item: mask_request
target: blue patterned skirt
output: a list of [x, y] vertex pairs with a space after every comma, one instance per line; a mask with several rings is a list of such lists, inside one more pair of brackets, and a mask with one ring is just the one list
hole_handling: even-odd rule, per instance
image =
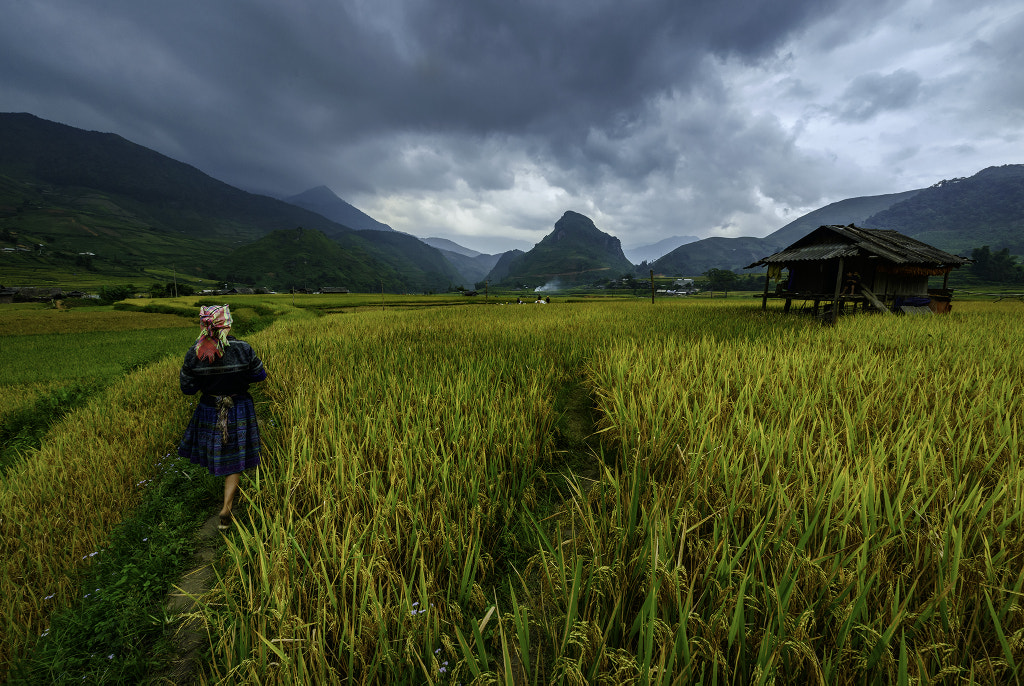
[[260, 453], [260, 439], [254, 403], [251, 397], [240, 397], [235, 400], [233, 407], [227, 409], [227, 442], [223, 440], [222, 430], [218, 425], [218, 410], [213, 406], [199, 402], [178, 448], [178, 454], [196, 464], [206, 467], [213, 475], [222, 476], [240, 472], [258, 466]]

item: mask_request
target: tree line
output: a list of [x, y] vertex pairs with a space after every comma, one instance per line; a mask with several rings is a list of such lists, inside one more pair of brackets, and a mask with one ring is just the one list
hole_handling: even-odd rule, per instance
[[[149, 295], [154, 298], [184, 296], [189, 296], [195, 294], [195, 288], [189, 284], [169, 282], [165, 284], [153, 283], [148, 290]], [[109, 304], [132, 297], [138, 292], [134, 284], [126, 284], [122, 285], [105, 285], [100, 287], [98, 295], [102, 303]]]
[[993, 251], [986, 245], [979, 248], [974, 248], [971, 253], [971, 258], [975, 262], [968, 267], [969, 272], [974, 276], [983, 281], [1008, 283], [1024, 283], [1024, 267], [1018, 263], [1017, 256], [1011, 255], [1008, 248], [1003, 248], [997, 251]]

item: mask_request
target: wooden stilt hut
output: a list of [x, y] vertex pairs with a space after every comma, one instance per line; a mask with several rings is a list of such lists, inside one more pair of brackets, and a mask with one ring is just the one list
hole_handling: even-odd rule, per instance
[[[745, 268], [767, 266], [762, 306], [766, 310], [768, 299], [785, 299], [785, 312], [789, 311], [794, 300], [813, 302], [813, 314], [829, 314], [833, 322], [843, 308], [905, 313], [924, 306], [937, 313], [949, 312], [952, 292], [948, 287], [948, 275], [951, 270], [970, 263], [970, 259], [950, 254], [893, 230], [865, 229], [851, 224], [847, 226], [831, 225], [821, 226], [781, 251], [761, 259]], [[929, 277], [943, 275], [942, 289], [928, 289]], [[773, 278], [778, 284], [770, 291], [769, 283]]]

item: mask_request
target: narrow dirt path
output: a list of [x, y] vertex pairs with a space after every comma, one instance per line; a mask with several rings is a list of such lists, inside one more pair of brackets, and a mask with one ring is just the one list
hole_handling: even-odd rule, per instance
[[153, 677], [150, 683], [156, 684], [182, 686], [198, 683], [208, 644], [208, 637], [199, 619], [183, 617], [193, 611], [196, 598], [207, 592], [212, 586], [215, 580], [213, 564], [222, 545], [222, 533], [218, 530], [219, 518], [216, 514], [207, 520], [197, 533], [196, 548], [188, 570], [167, 597], [165, 608], [167, 616], [174, 619], [172, 639], [175, 653], [164, 669]]

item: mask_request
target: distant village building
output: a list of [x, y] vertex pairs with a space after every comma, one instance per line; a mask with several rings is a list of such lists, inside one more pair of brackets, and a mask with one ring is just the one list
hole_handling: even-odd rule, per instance
[[[745, 268], [767, 266], [762, 305], [763, 310], [771, 298], [784, 299], [786, 313], [795, 299], [812, 303], [815, 316], [823, 306], [833, 319], [847, 306], [853, 309], [905, 312], [924, 307], [935, 313], [949, 312], [952, 293], [948, 288], [948, 275], [951, 270], [970, 263], [970, 259], [951, 254], [895, 231], [860, 228], [851, 224], [847, 226], [831, 225], [821, 226], [781, 251], [761, 259]], [[928, 289], [929, 276], [944, 276], [942, 289]], [[777, 282], [775, 291], [768, 290], [771, 279]], [[783, 279], [782, 270], [788, 270], [788, 275]]]
[[347, 294], [350, 292], [348, 288], [344, 287], [321, 287], [320, 292], [323, 294]]
[[60, 287], [48, 286], [43, 287], [0, 287], [0, 304], [7, 304], [15, 302], [45, 302], [56, 299], [62, 299], [69, 296], [64, 293]]
[[44, 286], [42, 287], [23, 287], [18, 289], [18, 299], [26, 300], [45, 301], [57, 298], [61, 298], [65, 297], [61, 288], [52, 286]]

